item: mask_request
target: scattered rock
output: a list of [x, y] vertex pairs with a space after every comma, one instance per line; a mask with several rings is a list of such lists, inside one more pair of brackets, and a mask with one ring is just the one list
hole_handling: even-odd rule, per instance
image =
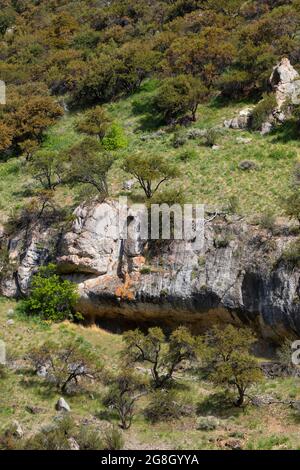
[[41, 366], [37, 371], [37, 373], [38, 377], [42, 378], [46, 378], [48, 373], [47, 368], [46, 366]]
[[15, 311], [13, 309], [9, 309], [7, 312], [7, 316], [10, 317], [14, 316], [15, 315]]
[[9, 326], [15, 325], [13, 324], [15, 323], [13, 319], [9, 319], [10, 320], [7, 320], [6, 324]]
[[258, 168], [257, 163], [251, 160], [244, 160], [239, 163], [239, 169], [243, 170], [244, 171], [257, 170]]
[[11, 424], [10, 428], [8, 429], [8, 433], [14, 437], [18, 439], [22, 439], [24, 435], [24, 432], [20, 424], [17, 420], [14, 420]]
[[212, 150], [216, 151], [220, 150], [220, 146], [218, 145], [213, 145], [212, 148]]
[[136, 184], [136, 180], [132, 179], [130, 180], [128, 180], [123, 183], [123, 190], [129, 191], [133, 189]]
[[238, 116], [230, 120], [228, 120], [224, 121], [224, 125], [226, 128], [239, 129], [245, 129], [249, 128], [252, 112], [252, 108], [248, 107], [246, 108], [245, 108], [240, 111]]
[[240, 144], [248, 144], [252, 142], [252, 139], [251, 138], [237, 137], [236, 142]]
[[204, 417], [200, 417], [197, 421], [197, 429], [203, 431], [212, 431], [216, 429], [219, 425], [220, 424], [218, 419], [216, 417], [212, 416], [208, 416]]
[[70, 412], [71, 410], [71, 409], [68, 403], [67, 403], [63, 397], [61, 397], [58, 401], [55, 406], [55, 409], [58, 411]]
[[35, 406], [27, 405], [29, 406], [25, 406], [27, 407], [25, 408], [28, 413], [35, 415], [41, 413], [43, 410], [40, 408]]
[[76, 440], [72, 437], [68, 439], [69, 447], [70, 450], [73, 451], [79, 451], [80, 449], [80, 447]]
[[261, 135], [265, 135], [270, 133], [272, 131], [273, 127], [272, 123], [270, 122], [266, 122], [262, 124], [261, 131]]

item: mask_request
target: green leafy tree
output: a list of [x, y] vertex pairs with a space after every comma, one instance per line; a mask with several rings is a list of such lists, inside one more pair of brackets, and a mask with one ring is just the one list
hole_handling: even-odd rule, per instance
[[123, 354], [128, 364], [132, 365], [136, 363], [143, 362], [150, 364], [152, 376], [154, 382], [155, 388], [160, 388], [166, 385], [173, 377], [174, 373], [180, 364], [184, 361], [192, 361], [196, 360], [199, 347], [199, 343], [197, 339], [191, 335], [188, 329], [184, 327], [180, 327], [172, 333], [168, 341], [161, 328], [150, 328], [148, 334], [143, 333], [139, 330], [132, 331], [124, 334], [125, 348]]
[[111, 123], [111, 121], [106, 112], [104, 108], [100, 106], [96, 106], [96, 107], [86, 112], [83, 117], [78, 123], [76, 127], [79, 132], [87, 134], [91, 136], [97, 136], [101, 142], [106, 135]]
[[55, 341], [48, 341], [31, 349], [27, 357], [37, 372], [43, 367], [46, 372], [46, 380], [55, 385], [60, 392], [67, 393], [72, 389], [76, 388], [83, 379], [94, 380], [98, 380], [102, 370], [102, 366], [97, 353], [85, 339], [73, 333], [67, 332], [61, 338], [61, 342]]
[[229, 324], [226, 328], [214, 327], [209, 336], [209, 347], [207, 351], [212, 371], [210, 375], [211, 381], [217, 385], [222, 385], [236, 390], [238, 396], [235, 405], [239, 407], [244, 404], [245, 394], [250, 387], [262, 379], [262, 372], [256, 360], [250, 355], [249, 350], [256, 340], [251, 331], [245, 328], [238, 329]]
[[146, 197], [150, 199], [153, 196], [163, 183], [178, 176], [178, 171], [168, 160], [168, 159], [160, 155], [145, 155], [141, 153], [137, 153], [126, 157], [124, 164], [124, 170], [132, 175], [138, 182], [145, 193]]
[[37, 316], [43, 319], [58, 322], [67, 319], [74, 319], [76, 315], [75, 306], [78, 300], [78, 295], [76, 285], [67, 280], [62, 280], [58, 274], [56, 274], [56, 266], [51, 264], [45, 267], [41, 267], [38, 272], [33, 278], [31, 283], [30, 294], [28, 300], [23, 301], [23, 309], [28, 315]]
[[29, 166], [29, 170], [33, 178], [38, 181], [44, 189], [53, 190], [63, 181], [64, 169], [65, 169], [63, 160], [60, 154], [57, 152], [52, 151], [43, 149], [36, 152], [32, 157]]
[[93, 186], [104, 198], [108, 196], [109, 190], [108, 192], [107, 175], [114, 162], [114, 157], [105, 151], [103, 149], [99, 142], [98, 142], [92, 138], [86, 138], [85, 140], [71, 148], [69, 152], [70, 158], [69, 181], [72, 182], [86, 184]]
[[196, 121], [196, 115], [199, 104], [206, 101], [209, 95], [208, 90], [201, 80], [189, 75], [179, 75], [179, 76], [166, 79], [162, 84], [158, 91], [153, 104], [154, 108], [161, 116], [166, 123], [170, 122], [184, 116], [190, 112], [193, 121]]

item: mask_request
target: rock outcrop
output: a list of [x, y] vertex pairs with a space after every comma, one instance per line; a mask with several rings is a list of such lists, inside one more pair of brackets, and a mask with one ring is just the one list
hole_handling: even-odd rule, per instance
[[[288, 58], [283, 58], [273, 69], [269, 82], [276, 99], [277, 106], [271, 111], [267, 120], [262, 124], [261, 131], [262, 135], [268, 134], [273, 128], [276, 123], [280, 124], [286, 121], [287, 117], [289, 114], [288, 105], [286, 110], [283, 105], [296, 104], [300, 104], [300, 77], [298, 73], [291, 64]], [[226, 128], [239, 129], [247, 129], [251, 128], [252, 108], [245, 108], [239, 112], [239, 115], [229, 120], [224, 121], [224, 125]]]
[[283, 58], [274, 68], [272, 74], [270, 78], [270, 83], [273, 91], [275, 92], [277, 104], [277, 109], [280, 110], [285, 103], [290, 102], [294, 104], [300, 104], [300, 77], [298, 72], [294, 68], [291, 64], [288, 58]]
[[[279, 339], [286, 335], [300, 335], [300, 271], [280, 261], [282, 252], [296, 238], [288, 233], [288, 229], [283, 227], [276, 236], [271, 237], [267, 231], [251, 225], [232, 215], [227, 221], [220, 217], [206, 223], [203, 248], [195, 248], [194, 241], [147, 242], [141, 238], [141, 211], [132, 209], [128, 213], [127, 221], [129, 237], [123, 241], [118, 233], [120, 214], [125, 209], [114, 201], [101, 204], [95, 204], [89, 207], [81, 206], [75, 211], [76, 219], [71, 230], [67, 231], [62, 238], [50, 228], [35, 230], [26, 243], [15, 242], [20, 236], [9, 242], [10, 257], [15, 262], [18, 256], [19, 266], [13, 274], [0, 282], [3, 294], [16, 296], [21, 285], [23, 295], [28, 287], [31, 275], [35, 272], [39, 264], [54, 259], [63, 275], [78, 284], [80, 295], [79, 309], [88, 319], [106, 322], [111, 325], [124, 321], [134, 324], [163, 324], [172, 326], [184, 323], [193, 325], [193, 331], [202, 331], [216, 322], [228, 322], [248, 324], [261, 331], [264, 336]], [[55, 255], [49, 250], [49, 241], [57, 248]]]

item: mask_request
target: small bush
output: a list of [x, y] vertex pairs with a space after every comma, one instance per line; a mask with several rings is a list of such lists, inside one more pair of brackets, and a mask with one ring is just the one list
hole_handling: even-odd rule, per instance
[[183, 162], [187, 162], [196, 158], [197, 157], [197, 153], [196, 150], [192, 149], [187, 149], [181, 153], [178, 158], [179, 160]]
[[239, 163], [239, 169], [243, 171], [247, 171], [256, 170], [258, 169], [258, 167], [257, 163], [251, 160], [244, 160]]
[[208, 416], [206, 417], [202, 417], [198, 418], [197, 423], [197, 429], [203, 431], [212, 431], [216, 430], [219, 425], [219, 420], [213, 416]]
[[252, 113], [251, 122], [251, 126], [253, 130], [260, 130], [263, 123], [267, 121], [270, 115], [277, 105], [276, 98], [274, 94], [264, 94], [262, 100], [257, 104]]
[[140, 273], [143, 275], [146, 275], [151, 274], [151, 268], [147, 266], [145, 266], [140, 269]]
[[289, 245], [284, 251], [282, 255], [281, 260], [282, 260], [287, 263], [292, 267], [300, 267], [300, 238], [297, 239], [297, 240], [289, 244]]
[[175, 132], [173, 137], [172, 144], [175, 149], [176, 149], [185, 145], [187, 141], [187, 137], [180, 132]]
[[103, 437], [104, 446], [105, 450], [114, 451], [118, 450], [122, 450], [124, 446], [124, 440], [122, 432], [114, 426], [105, 431]]
[[276, 218], [275, 214], [272, 212], [269, 211], [262, 214], [260, 220], [260, 226], [264, 229], [271, 231], [274, 229]]
[[128, 145], [128, 141], [126, 137], [122, 128], [117, 124], [113, 124], [103, 139], [102, 143], [105, 150], [110, 151], [126, 148]]
[[212, 147], [217, 144], [218, 140], [219, 134], [218, 130], [214, 128], [210, 128], [209, 130], [208, 128], [204, 137], [205, 141], [205, 145], [209, 147]]
[[168, 391], [164, 390], [160, 390], [153, 393], [150, 401], [148, 405], [144, 411], [144, 415], [147, 420], [153, 424], [158, 422], [179, 419], [182, 415], [182, 406], [177, 400], [175, 392], [171, 390]]

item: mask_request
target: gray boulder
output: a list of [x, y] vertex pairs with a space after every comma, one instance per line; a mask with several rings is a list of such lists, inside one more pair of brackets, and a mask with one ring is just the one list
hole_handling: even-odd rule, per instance
[[238, 116], [230, 120], [228, 120], [224, 121], [224, 125], [226, 128], [239, 129], [245, 129], [249, 128], [250, 124], [251, 116], [252, 112], [252, 108], [248, 107], [246, 108], [245, 108], [240, 111]]
[[20, 424], [17, 420], [14, 420], [11, 425], [8, 431], [11, 435], [18, 439], [22, 439], [24, 435], [24, 432]]
[[55, 408], [57, 411], [70, 412], [71, 410], [70, 406], [69, 405], [63, 397], [61, 397], [58, 401], [55, 406]]

